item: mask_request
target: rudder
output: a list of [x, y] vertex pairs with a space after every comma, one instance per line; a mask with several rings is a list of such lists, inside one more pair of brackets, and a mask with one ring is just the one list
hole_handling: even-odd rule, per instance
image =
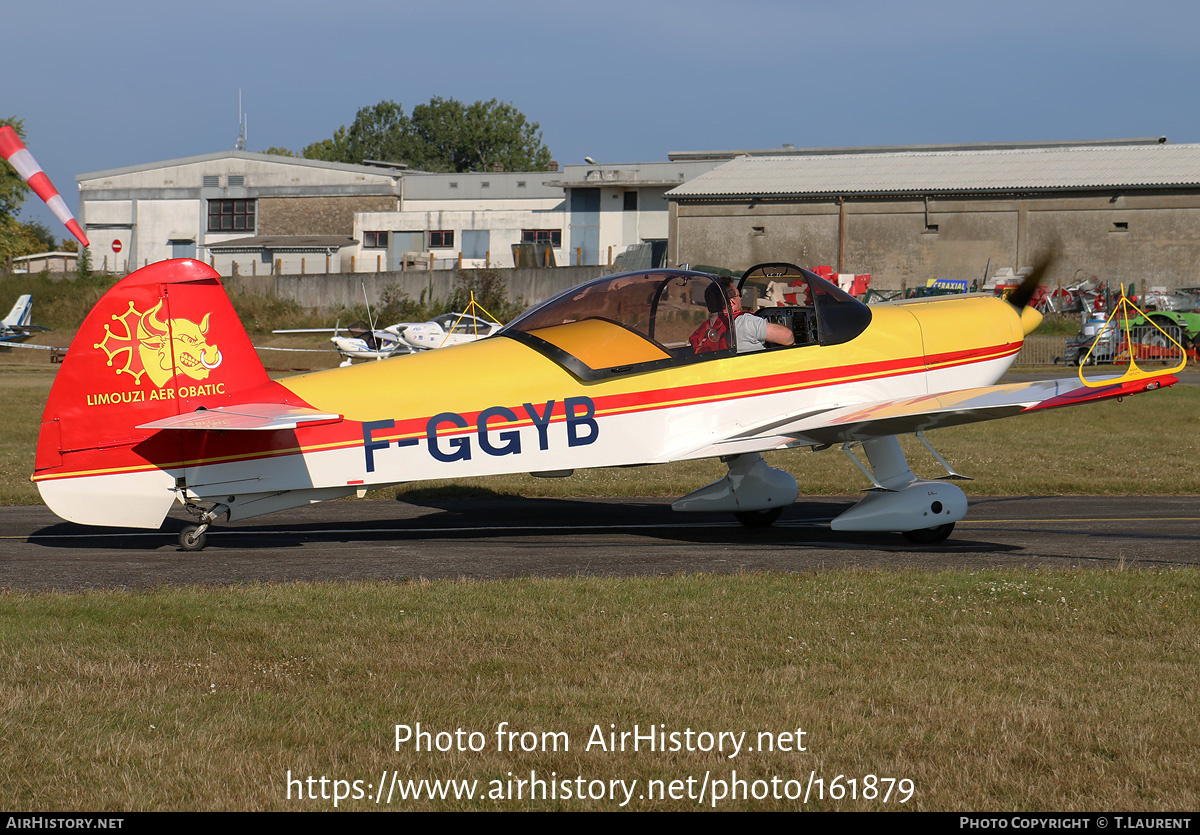
[[137, 429], [138, 425], [168, 416], [232, 403], [236, 394], [270, 381], [214, 270], [198, 261], [184, 259], [159, 262], [130, 274], [107, 291], [84, 320], [62, 363], [42, 417], [33, 478], [47, 504], [61, 517], [84, 523], [157, 527], [174, 499], [174, 479], [169, 471], [187, 465], [182, 432]]

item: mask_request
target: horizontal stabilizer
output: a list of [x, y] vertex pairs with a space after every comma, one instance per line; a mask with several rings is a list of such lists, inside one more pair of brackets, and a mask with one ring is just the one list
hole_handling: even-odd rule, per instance
[[139, 425], [135, 428], [144, 429], [268, 431], [294, 429], [299, 425], [313, 426], [339, 422], [343, 419], [342, 415], [323, 412], [317, 410], [274, 403], [255, 403], [224, 407], [216, 407], [168, 417]]

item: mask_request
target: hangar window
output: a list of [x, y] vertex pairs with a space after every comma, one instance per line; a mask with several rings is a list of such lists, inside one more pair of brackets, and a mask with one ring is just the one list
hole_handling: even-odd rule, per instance
[[454, 230], [438, 230], [429, 232], [429, 248], [454, 248]]
[[1111, 231], [1120, 233], [1123, 232], [1128, 232], [1128, 228], [1129, 226], [1128, 222], [1113, 222]]
[[561, 247], [562, 242], [561, 233], [561, 229], [524, 229], [522, 232], [522, 243], [547, 244], [556, 248]]
[[388, 244], [388, 231], [367, 231], [363, 233], [363, 244], [364, 248], [386, 248]]
[[221, 199], [223, 200], [208, 200], [208, 231], [212, 232], [233, 231], [246, 231], [253, 232], [256, 227], [256, 201], [252, 199]]

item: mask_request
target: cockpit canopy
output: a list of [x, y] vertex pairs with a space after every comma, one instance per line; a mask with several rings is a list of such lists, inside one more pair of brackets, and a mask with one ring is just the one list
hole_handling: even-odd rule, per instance
[[[810, 344], [834, 345], [850, 341], [863, 332], [871, 321], [872, 315], [869, 307], [827, 280], [805, 269], [786, 263], [767, 263], [755, 266], [745, 272], [739, 281], [743, 307], [771, 320], [775, 320], [772, 309], [799, 307], [811, 311]], [[805, 344], [800, 341], [801, 334], [797, 333], [797, 344]]]
[[[733, 320], [724, 281], [705, 273], [676, 270], [656, 270], [603, 277], [567, 290], [526, 312], [500, 331], [556, 360], [578, 378], [587, 380], [736, 355], [735, 333], [732, 328], [718, 347], [698, 346], [697, 334], [718, 319]], [[797, 335], [797, 344], [833, 344], [857, 337], [870, 321], [870, 309], [820, 277], [796, 266], [771, 264], [751, 269], [736, 283], [743, 288], [743, 307], [773, 321], [785, 321]], [[756, 310], [754, 306], [769, 304], [770, 283], [785, 282], [794, 298], [781, 310]]]

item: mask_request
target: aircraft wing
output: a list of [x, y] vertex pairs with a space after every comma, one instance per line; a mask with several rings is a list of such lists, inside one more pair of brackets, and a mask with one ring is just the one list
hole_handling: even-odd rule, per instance
[[908, 398], [885, 400], [813, 410], [801, 414], [781, 415], [755, 425], [741, 427], [723, 438], [715, 439], [703, 448], [676, 452], [662, 460], [676, 460], [681, 457], [730, 455], [793, 446], [821, 445], [865, 440], [1007, 417], [1041, 410], [1126, 396], [1173, 385], [1179, 380], [1170, 373], [1129, 379], [1115, 377], [1093, 381], [1091, 386], [1082, 385], [1077, 377], [1054, 380], [977, 387]]
[[291, 352], [322, 353], [337, 353], [336, 349], [314, 349], [290, 348], [263, 346], [254, 346], [255, 350], [262, 351]]
[[6, 338], [0, 338], [0, 347], [9, 348], [19, 348], [56, 351], [65, 353], [66, 348], [61, 348], [36, 344], [32, 344], [13, 341]]
[[1179, 379], [1169, 374], [1125, 380], [1117, 376], [1090, 386], [1082, 385], [1078, 378], [1007, 384], [965, 389], [922, 396], [854, 405], [832, 410], [776, 428], [773, 434], [784, 435], [804, 444], [826, 444], [855, 441], [983, 421], [1048, 409], [1126, 396], [1175, 384]]
[[343, 415], [320, 412], [316, 410], [273, 403], [259, 403], [207, 409], [169, 417], [138, 425], [139, 429], [230, 430], [264, 431], [294, 429], [300, 424], [315, 425], [334, 423], [342, 420]]

